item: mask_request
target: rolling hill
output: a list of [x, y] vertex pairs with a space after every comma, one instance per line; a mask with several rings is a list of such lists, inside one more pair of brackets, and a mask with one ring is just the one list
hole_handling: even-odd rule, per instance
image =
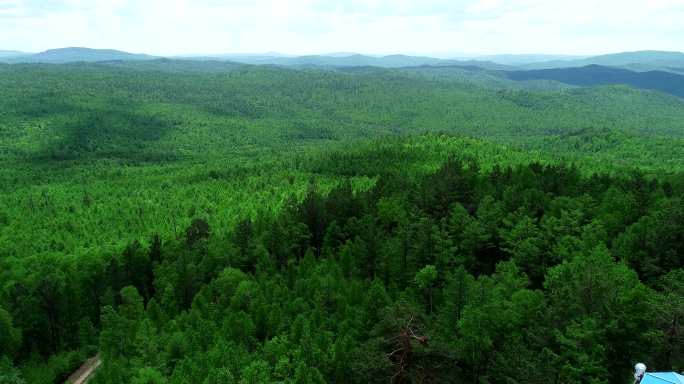
[[[473, 66], [493, 70], [510, 70], [512, 67], [480, 59], [452, 60], [421, 56], [398, 55], [375, 56], [352, 53], [335, 53], [319, 55], [289, 56], [277, 53], [259, 54], [196, 55], [173, 57], [177, 60], [204, 61], [227, 61], [245, 64], [258, 65], [271, 65], [291, 67], [329, 67], [333, 68], [354, 67], [400, 68], [405, 67], [428, 66], [447, 66], [452, 65]], [[136, 54], [117, 50], [80, 48], [72, 47], [48, 50], [37, 54], [29, 54], [11, 51], [0, 51], [0, 62], [11, 63], [61, 63], [84, 62], [124, 61], [141, 61], [159, 59], [161, 57], [144, 54]]]
[[528, 64], [522, 67], [526, 69], [550, 69], [555, 68], [578, 67], [593, 65], [620, 67], [637, 71], [666, 70], [670, 67], [679, 68], [684, 67], [684, 53], [680, 52], [658, 51], [636, 51], [634, 52], [626, 52], [594, 56], [577, 60], [555, 60]]
[[670, 72], [675, 72], [684, 67], [684, 53], [676, 52], [652, 51], [638, 51], [592, 56], [558, 55], [536, 54], [508, 54], [460, 57], [451, 59], [443, 59], [425, 56], [396, 55], [378, 56], [353, 53], [333, 53], [321, 55], [290, 56], [276, 53], [256, 54], [233, 54], [206, 56], [182, 57], [180, 59], [227, 60], [246, 64], [261, 65], [271, 65], [301, 67], [363, 67], [398, 68], [422, 66], [473, 66], [491, 70], [523, 70], [580, 67], [592, 65], [619, 67], [636, 71], [645, 71], [658, 70]]
[[684, 53], [680, 52], [658, 51], [638, 51], [634, 52], [626, 52], [611, 54], [597, 56], [587, 59], [589, 61], [594, 64], [610, 66], [622, 66], [634, 64], [668, 65], [672, 65], [684, 63]]
[[378, 56], [344, 53], [333, 53], [324, 55], [286, 56], [277, 54], [255, 55], [225, 55], [204, 57], [205, 60], [227, 60], [245, 64], [260, 65], [272, 65], [292, 67], [363, 67], [396, 68], [423, 66], [469, 65], [489, 69], [511, 69], [511, 67], [484, 60], [451, 60], [422, 56], [396, 55]]
[[[410, 67], [246, 65], [224, 60], [98, 60], [131, 55], [120, 52], [67, 52], [42, 54], [54, 60], [76, 57], [76, 64], [0, 64], [0, 383], [61, 384], [85, 359], [102, 364], [90, 384], [179, 383], [318, 383], [455, 382], [547, 383], [550, 376], [564, 381], [622, 384], [634, 360], [622, 351], [635, 350], [648, 362], [671, 355], [665, 369], [680, 370], [683, 353], [675, 336], [684, 333], [676, 319], [683, 301], [684, 192], [684, 99], [625, 86], [572, 87], [543, 76], [586, 84], [598, 78], [613, 83], [648, 75], [601, 66], [549, 71], [510, 72], [532, 80], [510, 80], [509, 72], [454, 65], [421, 65], [405, 57], [375, 58], [385, 65], [412, 63]], [[680, 86], [661, 71], [651, 82]]]
[[[682, 73], [684, 66], [684, 53], [659, 51], [636, 51], [594, 56], [547, 55], [543, 54], [507, 54], [483, 56], [462, 57], [451, 59], [447, 59], [424, 56], [415, 56], [399, 54], [382, 56], [368, 55], [353, 53], [333, 53], [318, 55], [291, 56], [273, 52], [258, 54], [246, 54], [196, 55], [173, 57], [179, 60], [206, 61], [230, 61], [244, 64], [261, 65], [271, 65], [291, 67], [327, 67], [334, 68], [357, 67], [398, 68], [429, 66], [464, 66], [477, 67], [489, 70], [530, 70], [585, 67], [591, 65], [618, 67], [639, 72], [646, 72], [655, 70], [676, 73]], [[15, 51], [0, 51], [0, 62], [11, 63], [53, 63], [154, 60], [160, 57], [144, 54], [136, 54], [117, 50], [70, 47], [49, 50], [34, 54]]]
[[58, 63], [81, 62], [125, 61], [135, 61], [156, 59], [158, 57], [144, 54], [136, 54], [122, 51], [107, 49], [96, 49], [75, 47], [65, 48], [53, 49], [35, 54], [13, 55], [6, 56], [4, 61], [12, 63]]
[[[0, 66], [0, 110], [6, 111], [1, 125], [0, 158], [40, 159], [45, 157], [64, 159], [95, 158], [121, 159], [195, 157], [223, 153], [226, 148], [238, 148], [252, 145], [277, 147], [290, 142], [321, 142], [423, 132], [445, 132], [486, 138], [508, 144], [529, 142], [530, 138], [544, 137], [583, 127], [613, 127], [615, 121], [620, 121], [619, 130], [640, 135], [683, 136], [684, 109], [680, 100], [671, 96], [621, 87], [558, 89], [511, 88], [488, 74], [446, 67], [418, 67], [410, 69], [386, 69], [370, 68], [359, 71], [300, 70], [263, 66], [236, 65], [231, 63], [154, 60], [149, 61], [69, 64], [44, 68], [31, 64]], [[53, 89], [67, 89], [60, 97], [54, 97]]]
[[572, 85], [586, 86], [623, 84], [642, 89], [656, 90], [680, 97], [684, 97], [684, 76], [669, 72], [659, 71], [637, 72], [619, 68], [595, 65], [590, 65], [585, 67], [573, 68], [564, 68], [522, 71], [509, 71], [506, 75], [512, 80], [553, 80]]
[[586, 59], [588, 56], [560, 55], [536, 54], [500, 54], [498, 55], [490, 55], [477, 57], [478, 60], [490, 61], [499, 64], [513, 66], [522, 66], [537, 63], [541, 63], [553, 61], [560, 61], [579, 60]]
[[9, 58], [26, 56], [31, 55], [31, 54], [19, 51], [13, 50], [0, 50], [0, 59], [5, 58]]

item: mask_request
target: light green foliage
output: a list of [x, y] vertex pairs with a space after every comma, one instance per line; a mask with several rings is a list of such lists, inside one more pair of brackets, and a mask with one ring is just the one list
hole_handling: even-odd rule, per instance
[[240, 384], [252, 384], [271, 383], [270, 368], [266, 362], [260, 361], [254, 361], [243, 369], [241, 377]]
[[[0, 249], [6, 254], [20, 256], [56, 251], [71, 254], [121, 249], [132, 239], [147, 240], [155, 233], [178, 237], [194, 217], [208, 217], [210, 226], [224, 232], [240, 219], [278, 210], [289, 195], [303, 196], [312, 173], [311, 160], [318, 157], [320, 145], [344, 146], [359, 139], [400, 133], [445, 132], [475, 136], [537, 150], [526, 156], [540, 158], [561, 156], [602, 169], [615, 162], [626, 167], [635, 164], [666, 170], [676, 169], [681, 158], [684, 109], [678, 100], [617, 87], [542, 92], [489, 90], [471, 84], [410, 76], [403, 70], [350, 73], [227, 66], [217, 72], [208, 64], [195, 63], [159, 65], [141, 64], [124, 65], [83, 64], [46, 66], [32, 65], [5, 66], [0, 72], [0, 156], [5, 166], [0, 172], [0, 235]], [[407, 143], [406, 154], [436, 158], [446, 152], [465, 150], [483, 163], [494, 164], [510, 157], [507, 149], [471, 141], [445, 145], [441, 139]], [[320, 188], [327, 189], [342, 173], [340, 168], [317, 179]], [[416, 160], [409, 167], [425, 167], [431, 164]], [[350, 165], [342, 160], [338, 167]]]
[[233, 384], [236, 382], [233, 376], [229, 369], [223, 368], [219, 368], [217, 369], [213, 369], [207, 377], [203, 383], [204, 384]]
[[0, 383], [5, 384], [26, 384], [26, 381], [21, 377], [21, 372], [13, 366], [11, 360], [6, 356], [2, 356], [4, 357], [0, 357]]
[[59, 383], [96, 351], [104, 361], [91, 383], [455, 383], [624, 383], [636, 359], [658, 370], [682, 369], [682, 263], [684, 110], [680, 99], [623, 87], [571, 88], [532, 84], [513, 88], [504, 80], [450, 68], [326, 70], [294, 70], [212, 63], [157, 61], [142, 63], [0, 66], [0, 383]]
[[142, 368], [137, 371], [135, 376], [131, 379], [131, 384], [163, 384], [167, 383], [167, 381], [160, 372], [152, 368]]
[[415, 281], [420, 289], [427, 289], [433, 285], [437, 278], [437, 272], [436, 268], [432, 265], [428, 265], [423, 268], [416, 274]]

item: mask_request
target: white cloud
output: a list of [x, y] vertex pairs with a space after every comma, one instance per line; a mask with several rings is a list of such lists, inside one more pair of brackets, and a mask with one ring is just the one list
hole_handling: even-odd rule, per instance
[[0, 49], [19, 49], [33, 51], [65, 46], [105, 47], [160, 54], [280, 51], [295, 54], [341, 51], [358, 51], [368, 53], [414, 53], [446, 55], [460, 53], [596, 53], [626, 50], [653, 49], [682, 50], [684, 41], [684, 0], [360, 0], [31, 0], [0, 0]]

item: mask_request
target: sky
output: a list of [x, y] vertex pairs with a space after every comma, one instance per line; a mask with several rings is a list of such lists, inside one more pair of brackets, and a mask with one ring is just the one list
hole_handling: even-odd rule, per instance
[[96, 48], [108, 48], [162, 55], [277, 52], [294, 55], [339, 52], [354, 52], [370, 54], [419, 54], [443, 57], [485, 54], [564, 54], [585, 55], [649, 49], [684, 51], [684, 0], [325, 0], [0, 0], [0, 50], [42, 51], [47, 49], [72, 46]]

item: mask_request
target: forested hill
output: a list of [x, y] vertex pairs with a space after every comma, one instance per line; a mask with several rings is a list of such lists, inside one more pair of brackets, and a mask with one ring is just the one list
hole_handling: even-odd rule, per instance
[[29, 54], [23, 52], [17, 51], [0, 50], [0, 58], [13, 57], [17, 57], [27, 55]]
[[123, 60], [129, 61], [140, 60], [151, 60], [156, 58], [154, 56], [143, 54], [137, 54], [109, 49], [97, 49], [74, 47], [53, 49], [34, 54], [27, 54], [21, 53], [2, 55], [7, 62], [22, 63], [59, 63], [82, 62], [97, 62]]
[[580, 67], [592, 65], [619, 67], [642, 71], [647, 70], [662, 70], [671, 67], [680, 67], [684, 66], [684, 53], [671, 51], [650, 51], [646, 51], [624, 52], [574, 59], [543, 61], [535, 62], [520, 66], [523, 68], [530, 69], [540, 69], [559, 68]]
[[[457, 69], [454, 81], [449, 68], [437, 75], [434, 68], [403, 70], [372, 69], [361, 71], [294, 70], [223, 63], [158, 60], [107, 64], [19, 65], [0, 67], [0, 109], [3, 113], [0, 157], [19, 159], [41, 159], [118, 158], [135, 160], [206, 156], [224, 153], [226, 148], [241, 149], [250, 145], [278, 147], [282, 144], [340, 140], [422, 132], [448, 132], [480, 137], [511, 144], [537, 145], [543, 137], [562, 135], [580, 130], [611, 129], [637, 137], [671, 137], [673, 144], [684, 137], [684, 109], [680, 99], [619, 87], [560, 90], [508, 88], [504, 79], [494, 87], [483, 87], [480, 72]], [[643, 159], [655, 166], [671, 159], [670, 154], [651, 149]], [[619, 145], [631, 146], [629, 139]], [[643, 154], [634, 152], [632, 158]]]
[[[594, 56], [538, 55], [519, 55], [511, 54], [476, 56], [464, 56], [445, 58], [399, 54], [385, 55], [366, 55], [353, 52], [295, 56], [276, 53], [253, 54], [223, 54], [168, 57], [181, 60], [216, 61], [231, 61], [256, 65], [273, 65], [291, 67], [333, 67], [338, 68], [371, 66], [381, 68], [400, 68], [418, 66], [438, 66], [469, 65], [491, 70], [522, 70], [578, 67], [596, 65], [640, 71], [659, 70], [676, 72], [684, 66], [684, 52], [652, 51], [637, 51], [616, 53]], [[36, 54], [13, 51], [0, 51], [0, 61], [19, 63], [37, 62], [48, 63], [97, 62], [117, 60], [150, 60], [159, 58], [152, 55], [131, 53], [115, 50], [70, 47], [53, 49]]]
[[294, 67], [304, 67], [308, 66], [321, 67], [339, 67], [343, 68], [352, 67], [400, 68], [404, 67], [425, 66], [473, 65], [482, 68], [503, 70], [511, 68], [507, 66], [484, 60], [470, 59], [456, 60], [417, 56], [400, 55], [372, 56], [356, 54], [340, 55], [315, 55], [291, 57], [281, 56], [225, 56], [226, 59], [247, 64], [264, 65], [264, 64]]
[[506, 74], [512, 80], [554, 80], [569, 84], [584, 86], [619, 84], [631, 85], [638, 88], [656, 90], [684, 98], [684, 75], [661, 71], [636, 72], [624, 69], [595, 65], [590, 65], [585, 67], [573, 68], [564, 68], [522, 71], [510, 71]]
[[560, 383], [625, 384], [636, 360], [656, 370], [684, 370], [684, 259], [684, 102], [672, 95], [625, 86], [576, 87], [553, 81], [513, 81], [494, 71], [459, 66], [394, 68], [357, 67], [299, 69], [220, 62], [159, 59], [93, 63], [0, 65], [0, 384], [62, 384], [83, 361], [97, 355], [103, 361], [91, 384], [346, 383]]
[[[91, 383], [309, 383], [346, 382], [350, 383], [423, 382], [447, 383], [500, 382], [546, 383], [553, 376], [561, 383], [588, 382], [622, 384], [629, 379], [633, 361], [646, 361], [653, 370], [681, 370], [684, 359], [680, 317], [684, 308], [684, 273], [681, 260], [684, 186], [647, 178], [642, 174], [584, 176], [574, 167], [535, 163], [481, 168], [478, 162], [455, 153], [443, 157], [442, 165], [426, 172], [394, 162], [431, 145], [428, 140], [406, 149], [407, 142], [372, 145], [310, 159], [318, 174], [374, 177], [374, 184], [363, 188], [345, 180], [324, 192], [311, 183], [300, 201], [291, 201], [277, 214], [243, 218], [226, 233], [203, 218], [224, 214], [223, 209], [200, 214], [173, 238], [165, 239], [153, 234], [144, 244], [134, 241], [118, 252], [72, 258], [54, 255], [11, 261], [0, 259], [3, 284], [0, 318], [9, 334], [4, 351], [25, 364], [21, 372], [31, 384], [55, 382], [87, 353], [99, 349], [104, 364]], [[40, 354], [53, 357], [41, 363]]]

